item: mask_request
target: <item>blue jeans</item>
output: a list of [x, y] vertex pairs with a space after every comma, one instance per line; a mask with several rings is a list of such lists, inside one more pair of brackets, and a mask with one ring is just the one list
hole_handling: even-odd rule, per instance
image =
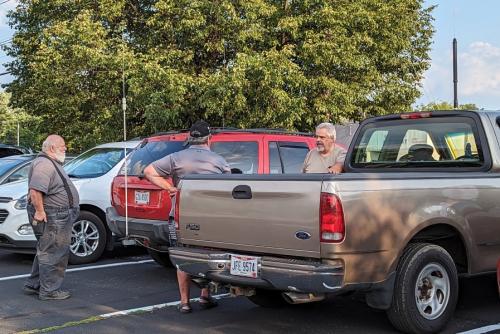
[[60, 289], [64, 278], [70, 252], [71, 234], [72, 226], [79, 214], [79, 208], [59, 208], [53, 207], [45, 209], [47, 217], [47, 222], [39, 223], [33, 227], [33, 220], [35, 208], [29, 203], [27, 209], [30, 223], [35, 233], [37, 240], [36, 255], [34, 259], [30, 276], [24, 284], [39, 290], [41, 294], [46, 294]]

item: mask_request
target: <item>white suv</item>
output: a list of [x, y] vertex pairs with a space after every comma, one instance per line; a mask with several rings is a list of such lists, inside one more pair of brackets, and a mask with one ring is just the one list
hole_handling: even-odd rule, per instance
[[[124, 160], [125, 149], [129, 152], [138, 145], [140, 141], [129, 141], [104, 144], [90, 149], [64, 165], [64, 168], [72, 180], [79, 193], [80, 199], [80, 216], [73, 225], [72, 231], [71, 250], [69, 262], [75, 264], [94, 262], [101, 256], [105, 249], [111, 250], [114, 245], [113, 236], [106, 224], [105, 209], [111, 206], [110, 193], [111, 183], [121, 167]], [[35, 253], [36, 240], [28, 220], [26, 209], [26, 195], [28, 191], [27, 179], [0, 186], [0, 248], [7, 249], [20, 253]]]

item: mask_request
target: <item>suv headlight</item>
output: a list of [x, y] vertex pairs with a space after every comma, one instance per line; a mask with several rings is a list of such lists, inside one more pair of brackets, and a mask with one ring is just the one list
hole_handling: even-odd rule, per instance
[[18, 199], [14, 205], [14, 208], [19, 210], [23, 210], [26, 209], [27, 205], [27, 194]]

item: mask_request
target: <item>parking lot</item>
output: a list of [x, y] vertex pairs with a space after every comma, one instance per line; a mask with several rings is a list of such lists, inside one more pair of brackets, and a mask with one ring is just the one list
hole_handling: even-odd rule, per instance
[[[362, 295], [356, 295], [333, 298], [321, 303], [292, 306], [280, 309], [266, 309], [255, 306], [244, 298], [231, 298], [225, 295], [220, 296], [219, 308], [203, 311], [193, 302], [193, 314], [179, 314], [176, 309], [178, 298], [175, 270], [159, 266], [140, 248], [119, 249], [92, 265], [70, 266], [63, 287], [72, 291], [72, 298], [61, 301], [40, 301], [33, 296], [24, 295], [21, 290], [24, 278], [30, 269], [32, 256], [13, 254], [0, 249], [0, 289], [1, 293], [0, 316], [0, 333], [39, 332], [62, 333], [189, 333], [194, 332], [217, 333], [330, 333], [395, 333], [383, 312], [370, 309], [364, 304]], [[500, 332], [496, 326], [500, 321], [500, 301], [497, 295], [494, 276], [461, 280], [461, 297], [454, 317], [444, 333], [453, 333], [476, 330], [470, 333], [483, 333], [486, 329], [477, 329], [491, 325], [489, 333]], [[192, 297], [197, 297], [197, 291], [193, 291]]]

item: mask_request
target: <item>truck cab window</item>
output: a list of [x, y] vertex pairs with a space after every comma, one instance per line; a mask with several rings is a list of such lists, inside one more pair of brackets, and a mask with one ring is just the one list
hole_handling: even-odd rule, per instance
[[234, 142], [236, 141], [227, 142], [221, 141], [219, 142], [212, 142], [211, 149], [225, 158], [231, 169], [237, 169], [244, 174], [258, 174], [258, 143], [254, 141], [242, 141]]

